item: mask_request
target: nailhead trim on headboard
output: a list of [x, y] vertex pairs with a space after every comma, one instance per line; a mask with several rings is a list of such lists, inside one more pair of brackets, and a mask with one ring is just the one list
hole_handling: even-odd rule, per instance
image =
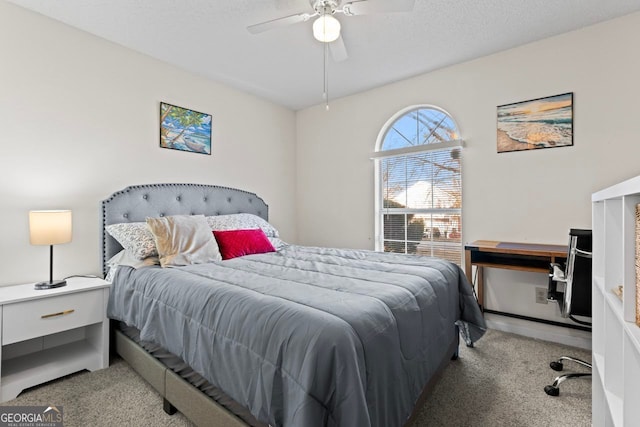
[[226, 187], [202, 184], [176, 183], [133, 185], [116, 192], [101, 202], [101, 211], [102, 271], [106, 275], [106, 262], [122, 248], [111, 236], [106, 233], [105, 227], [111, 224], [123, 222], [143, 222], [148, 217], [183, 214], [188, 215], [202, 214], [208, 216], [238, 213], [252, 213], [268, 221], [268, 206], [263, 199], [253, 193], [242, 190]]

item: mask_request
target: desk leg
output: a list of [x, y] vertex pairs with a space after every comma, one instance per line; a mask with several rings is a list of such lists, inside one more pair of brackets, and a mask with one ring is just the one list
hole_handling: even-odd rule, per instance
[[[476, 266], [477, 272], [477, 293], [478, 302], [482, 310], [484, 310], [483, 287], [483, 267], [479, 266]], [[465, 272], [467, 279], [473, 288], [474, 286], [472, 264], [471, 257], [471, 250], [465, 250]]]
[[465, 250], [465, 272], [467, 279], [472, 286], [473, 286], [472, 268], [471, 259], [471, 251], [469, 250]]
[[484, 268], [481, 266], [476, 266], [477, 270], [477, 294], [478, 302], [480, 305], [481, 310], [484, 311], [484, 273], [483, 275]]

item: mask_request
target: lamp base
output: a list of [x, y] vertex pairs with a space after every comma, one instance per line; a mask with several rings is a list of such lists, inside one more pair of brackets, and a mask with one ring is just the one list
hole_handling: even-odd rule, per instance
[[66, 280], [56, 280], [58, 281], [46, 282], [42, 282], [35, 284], [34, 289], [39, 290], [49, 289], [61, 287], [66, 286], [67, 284]]

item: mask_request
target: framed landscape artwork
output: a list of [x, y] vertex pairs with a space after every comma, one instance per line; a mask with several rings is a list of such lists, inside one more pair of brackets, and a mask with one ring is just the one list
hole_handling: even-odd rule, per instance
[[569, 146], [573, 146], [573, 92], [563, 94], [503, 105], [497, 107], [497, 153]]
[[190, 152], [205, 154], [211, 154], [211, 125], [212, 119], [211, 115], [202, 113], [162, 102], [160, 104], [160, 147]]

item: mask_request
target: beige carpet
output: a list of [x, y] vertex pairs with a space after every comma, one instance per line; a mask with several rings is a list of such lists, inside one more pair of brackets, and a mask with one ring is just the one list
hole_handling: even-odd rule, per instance
[[[548, 367], [550, 361], [561, 355], [571, 355], [591, 360], [589, 352], [582, 350], [531, 339], [496, 331], [490, 331], [472, 349], [461, 346], [460, 358], [450, 364], [419, 414], [414, 427], [431, 426], [519, 426], [540, 426], [585, 427], [591, 425], [591, 379], [570, 380], [562, 383], [560, 397], [548, 397], [543, 390], [544, 386], [551, 383], [557, 374]], [[49, 405], [64, 406], [64, 427], [80, 426], [185, 426], [192, 425], [179, 413], [169, 417], [162, 409], [162, 400], [122, 359], [115, 359], [108, 369], [94, 372], [83, 372], [30, 389], [5, 405]], [[566, 363], [565, 369], [573, 368]]]
[[[579, 358], [591, 362], [591, 355], [589, 351], [491, 330], [471, 350], [461, 345], [460, 358], [449, 365], [417, 418], [416, 426], [440, 426], [473, 427], [477, 426], [542, 427], [558, 426], [565, 427], [591, 427], [591, 377], [564, 381], [560, 386], [560, 397], [547, 396], [543, 389], [545, 385], [552, 384], [554, 379], [559, 373], [549, 368], [549, 362], [563, 355]], [[564, 371], [589, 372], [585, 369], [567, 361]]]

